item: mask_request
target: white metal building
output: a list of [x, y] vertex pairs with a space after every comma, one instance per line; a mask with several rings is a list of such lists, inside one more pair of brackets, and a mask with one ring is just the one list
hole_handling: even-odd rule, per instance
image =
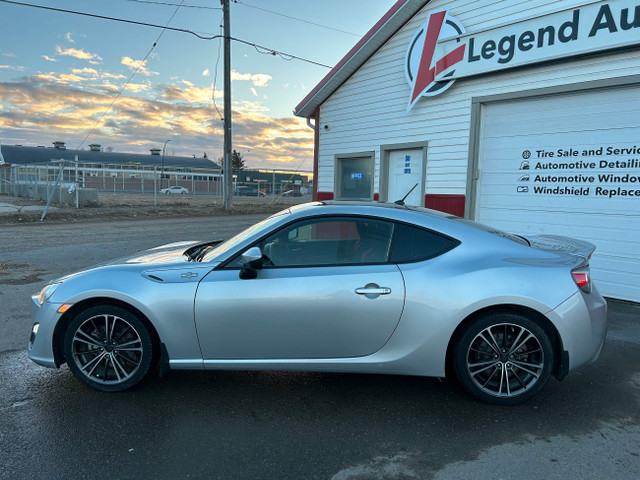
[[467, 217], [512, 232], [564, 234], [588, 240], [598, 245], [591, 263], [593, 276], [604, 295], [640, 302], [640, 0], [581, 1], [577, 0], [399, 0], [298, 106], [295, 113], [315, 128], [315, 198], [397, 200], [418, 184], [406, 201]]

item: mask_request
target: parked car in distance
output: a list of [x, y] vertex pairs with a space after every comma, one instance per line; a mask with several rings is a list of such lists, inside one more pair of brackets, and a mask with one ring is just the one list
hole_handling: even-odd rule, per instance
[[169, 186], [171, 187], [163, 188], [161, 191], [162, 194], [188, 194], [189, 192], [190, 191], [186, 188], [181, 186]]
[[503, 405], [519, 404], [537, 394], [552, 376], [562, 380], [568, 373], [596, 360], [604, 344], [607, 327], [607, 305], [590, 278], [589, 261], [595, 247], [588, 242], [555, 235], [518, 236], [440, 212], [395, 204], [344, 202], [311, 202], [287, 208], [226, 241], [182, 242], [162, 246], [54, 280], [31, 298], [33, 324], [28, 346], [29, 357], [38, 364], [58, 369], [64, 362], [81, 382], [100, 391], [121, 391], [137, 385], [159, 361], [161, 372], [171, 369], [318, 371], [456, 377], [472, 395], [486, 402]]
[[235, 195], [242, 196], [258, 196], [262, 197], [266, 196], [266, 194], [260, 190], [256, 188], [244, 186], [237, 186], [234, 191]]
[[288, 191], [283, 192], [281, 196], [286, 197], [301, 197], [304, 195], [298, 190], [288, 190]]

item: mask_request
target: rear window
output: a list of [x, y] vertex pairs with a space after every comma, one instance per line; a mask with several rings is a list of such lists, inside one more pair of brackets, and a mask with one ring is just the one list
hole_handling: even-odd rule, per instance
[[421, 261], [438, 256], [446, 252], [459, 245], [459, 241], [432, 231], [422, 229], [403, 224], [396, 224], [394, 234], [391, 256], [391, 263], [407, 263]]

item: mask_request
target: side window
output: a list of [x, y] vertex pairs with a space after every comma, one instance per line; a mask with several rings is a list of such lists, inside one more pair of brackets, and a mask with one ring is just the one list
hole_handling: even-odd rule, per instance
[[391, 262], [396, 263], [409, 263], [424, 260], [438, 256], [448, 251], [457, 246], [460, 242], [456, 240], [431, 231], [402, 224], [397, 224], [395, 227], [394, 239], [391, 254]]
[[262, 241], [259, 245], [265, 257], [265, 267], [292, 267], [383, 263], [388, 262], [394, 227], [393, 223], [372, 219], [327, 217], [312, 219], [297, 223], [278, 232]]

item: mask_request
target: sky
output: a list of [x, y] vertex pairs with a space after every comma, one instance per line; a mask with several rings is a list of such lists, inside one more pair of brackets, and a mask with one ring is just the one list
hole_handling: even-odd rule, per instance
[[[94, 142], [118, 152], [147, 153], [166, 144], [167, 155], [202, 156], [217, 160], [223, 153], [222, 113], [223, 101], [222, 40], [199, 40], [195, 35], [0, 2], [0, 142], [10, 145], [51, 146], [54, 141], [65, 141], [68, 149], [85, 148]], [[282, 55], [273, 55], [248, 45], [232, 42], [232, 94], [233, 148], [241, 152], [248, 167], [311, 171], [313, 162], [313, 130], [291, 112], [330, 69]], [[281, 52], [333, 67], [394, 4], [396, 0], [231, 0], [231, 36]], [[175, 11], [181, 0], [16, 0], [16, 1], [191, 30], [205, 36], [221, 35], [222, 13], [219, 0], [187, 0]], [[137, 69], [136, 73], [116, 100], [116, 96]]]

